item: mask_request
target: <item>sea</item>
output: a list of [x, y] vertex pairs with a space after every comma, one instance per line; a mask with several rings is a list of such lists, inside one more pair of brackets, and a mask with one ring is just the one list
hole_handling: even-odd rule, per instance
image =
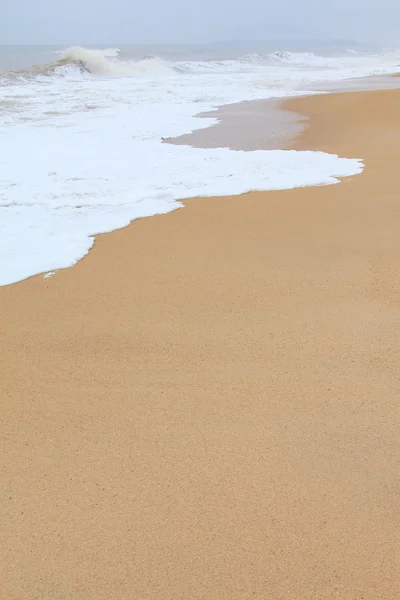
[[359, 174], [363, 170], [362, 156], [359, 160], [318, 152], [273, 149], [246, 151], [223, 148], [202, 148], [165, 143], [166, 139], [214, 126], [218, 121], [216, 117], [202, 118], [196, 116], [230, 104], [327, 92], [340, 83], [400, 72], [400, 52], [393, 49], [368, 51], [350, 47], [332, 47], [325, 45], [286, 49], [273, 44], [244, 44], [234, 43], [197, 46], [43, 47], [0, 47], [0, 285], [9, 285], [38, 274], [48, 277], [60, 269], [73, 266], [89, 252], [96, 235], [124, 227], [137, 218], [167, 213], [181, 207], [183, 198], [240, 194], [255, 190], [275, 190], [337, 183], [339, 177]]

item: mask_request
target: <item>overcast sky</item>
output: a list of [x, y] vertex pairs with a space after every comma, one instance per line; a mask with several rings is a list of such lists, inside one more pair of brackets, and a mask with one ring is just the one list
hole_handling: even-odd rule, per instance
[[344, 39], [389, 44], [400, 43], [400, 0], [59, 0], [0, 0], [0, 44], [49, 44], [54, 45], [77, 44], [112, 44], [179, 43], [236, 40], [267, 40], [273, 38], [317, 38]]

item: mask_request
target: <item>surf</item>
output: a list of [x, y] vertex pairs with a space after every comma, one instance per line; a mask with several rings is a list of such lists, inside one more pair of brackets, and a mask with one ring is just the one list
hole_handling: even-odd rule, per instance
[[93, 75], [118, 78], [125, 77], [152, 76], [174, 74], [176, 71], [173, 66], [166, 61], [160, 58], [151, 56], [145, 57], [141, 60], [133, 61], [124, 61], [119, 59], [120, 50], [117, 48], [102, 50], [98, 49], [88, 49], [77, 46], [71, 47], [63, 51], [59, 60], [53, 65], [53, 68], [61, 68], [70, 65], [76, 66], [77, 68]]

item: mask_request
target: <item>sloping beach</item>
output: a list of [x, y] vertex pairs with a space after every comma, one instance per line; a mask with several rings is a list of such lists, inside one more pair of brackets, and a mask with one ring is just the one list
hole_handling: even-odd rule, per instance
[[80, 263], [45, 280], [40, 276], [0, 289], [2, 410], [1, 462], [0, 557], [5, 573], [0, 584], [0, 599], [125, 600], [312, 600], [390, 600], [400, 597], [399, 447], [400, 395], [400, 185], [398, 161], [400, 150], [400, 90], [323, 95], [289, 100], [283, 107], [309, 118], [309, 125], [292, 146], [364, 159], [365, 171], [336, 185], [230, 197], [187, 200], [183, 210], [133, 222], [129, 227], [96, 238], [94, 249]]

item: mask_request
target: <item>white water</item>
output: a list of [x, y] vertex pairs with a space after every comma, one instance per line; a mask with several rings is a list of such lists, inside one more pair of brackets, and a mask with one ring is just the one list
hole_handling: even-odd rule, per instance
[[90, 50], [74, 47], [55, 57], [55, 63], [43, 69], [3, 73], [0, 91], [0, 285], [10, 284], [35, 274], [49, 272], [73, 265], [93, 246], [93, 235], [125, 226], [135, 218], [168, 212], [180, 207], [179, 199], [197, 196], [237, 194], [252, 190], [271, 190], [336, 183], [338, 177], [356, 174], [363, 169], [360, 161], [314, 152], [277, 151], [238, 152], [225, 149], [204, 150], [161, 143], [163, 137], [174, 137], [212, 124], [214, 119], [197, 119], [195, 115], [227, 103], [293, 95], [303, 85], [400, 70], [395, 63], [399, 58], [394, 52], [386, 56], [363, 57], [349, 55], [340, 59], [283, 54], [265, 57], [254, 55], [234, 60], [170, 62], [151, 57], [138, 61], [120, 59], [118, 49]]

